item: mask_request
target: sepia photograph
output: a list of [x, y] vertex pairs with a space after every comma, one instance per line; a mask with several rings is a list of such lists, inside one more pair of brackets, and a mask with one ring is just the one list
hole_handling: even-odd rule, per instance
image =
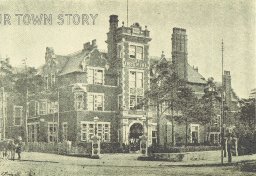
[[256, 175], [256, 21], [256, 1], [252, 0], [87, 0], [0, 0], [0, 176], [57, 176], [114, 175], [145, 176], [149, 175], [198, 176], [249, 176]]

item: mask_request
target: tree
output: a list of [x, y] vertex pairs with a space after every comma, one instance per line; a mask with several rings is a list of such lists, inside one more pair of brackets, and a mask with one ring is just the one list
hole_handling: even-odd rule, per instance
[[151, 80], [150, 88], [151, 89], [146, 92], [145, 97], [142, 101], [142, 105], [143, 104], [147, 106], [149, 102], [156, 108], [157, 124], [157, 144], [159, 147], [160, 143], [160, 122], [163, 115], [167, 110], [170, 110], [172, 123], [172, 138], [173, 146], [175, 145], [174, 134], [174, 110], [179, 108], [178, 107], [182, 104], [181, 102], [185, 103], [184, 102], [180, 100], [181, 96], [184, 95], [184, 101], [188, 99], [191, 94], [186, 94], [191, 89], [189, 89], [185, 87], [186, 83], [186, 81], [179, 79], [177, 75], [174, 71], [173, 65], [169, 64], [163, 57], [152, 69], [152, 73], [153, 73]]
[[256, 103], [255, 99], [242, 99], [240, 102], [241, 105], [240, 110], [237, 114], [236, 112], [236, 122], [234, 130], [234, 135], [236, 135], [239, 139], [239, 145], [238, 145], [240, 149], [243, 148], [244, 150], [239, 152], [243, 154], [256, 153], [256, 112], [255, 114], [256, 108]]
[[180, 122], [185, 122], [186, 130], [186, 146], [188, 143], [188, 127], [189, 123], [193, 122], [198, 116], [199, 108], [197, 108], [199, 102], [198, 99], [193, 92], [193, 91], [190, 87], [186, 86], [179, 88], [178, 97], [178, 102], [177, 100], [178, 105], [178, 109], [182, 112], [182, 116], [178, 119]]
[[37, 70], [33, 67], [26, 67], [26, 68], [15, 74], [16, 81], [15, 82], [15, 90], [19, 93], [24, 96], [26, 96], [27, 91], [31, 92], [29, 93], [34, 93], [41, 90], [39, 89], [42, 88], [43, 82], [43, 81], [40, 77], [35, 74], [37, 74]]
[[9, 58], [5, 58], [7, 59], [1, 59], [0, 62], [0, 87], [4, 87], [7, 91], [11, 91], [13, 88], [14, 78], [13, 69], [11, 65], [10, 66]]

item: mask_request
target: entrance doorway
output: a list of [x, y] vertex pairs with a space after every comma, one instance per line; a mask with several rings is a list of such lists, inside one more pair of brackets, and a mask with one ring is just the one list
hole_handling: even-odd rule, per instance
[[129, 138], [130, 150], [132, 151], [136, 151], [140, 150], [140, 136], [144, 135], [143, 134], [143, 128], [142, 124], [138, 123], [134, 123], [130, 128]]

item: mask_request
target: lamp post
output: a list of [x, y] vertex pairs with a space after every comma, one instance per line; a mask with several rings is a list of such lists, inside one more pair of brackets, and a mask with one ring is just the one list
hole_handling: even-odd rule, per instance
[[224, 84], [223, 80], [224, 82], [223, 78], [224, 74], [223, 75], [224, 55], [223, 57], [224, 53], [224, 49], [223, 38], [222, 40], [222, 49], [221, 47], [222, 53], [222, 58], [221, 63], [222, 65], [221, 70], [222, 82], [221, 97], [221, 164], [225, 163], [224, 162], [224, 145], [225, 147], [224, 140], [224, 100], [223, 102], [224, 98]]

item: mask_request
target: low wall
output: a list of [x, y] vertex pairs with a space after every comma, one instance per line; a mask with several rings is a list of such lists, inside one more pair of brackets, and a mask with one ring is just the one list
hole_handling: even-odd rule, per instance
[[[73, 146], [69, 140], [68, 142], [58, 143], [59, 144], [55, 143], [37, 142], [30, 142], [26, 144], [23, 145], [23, 150], [29, 152], [34, 152], [51, 153], [67, 155], [79, 155], [83, 156], [86, 155], [90, 155], [92, 150], [92, 145], [90, 142], [86, 143], [79, 143], [74, 145]], [[118, 143], [101, 143], [101, 153], [120, 153], [124, 151], [120, 150], [120, 147]]]
[[195, 152], [177, 153], [154, 153], [150, 154], [150, 158], [153, 160], [166, 161], [178, 162], [185, 161], [189, 161], [206, 160], [215, 160], [219, 158], [221, 153], [221, 151], [219, 150], [217, 151], [203, 151]]

